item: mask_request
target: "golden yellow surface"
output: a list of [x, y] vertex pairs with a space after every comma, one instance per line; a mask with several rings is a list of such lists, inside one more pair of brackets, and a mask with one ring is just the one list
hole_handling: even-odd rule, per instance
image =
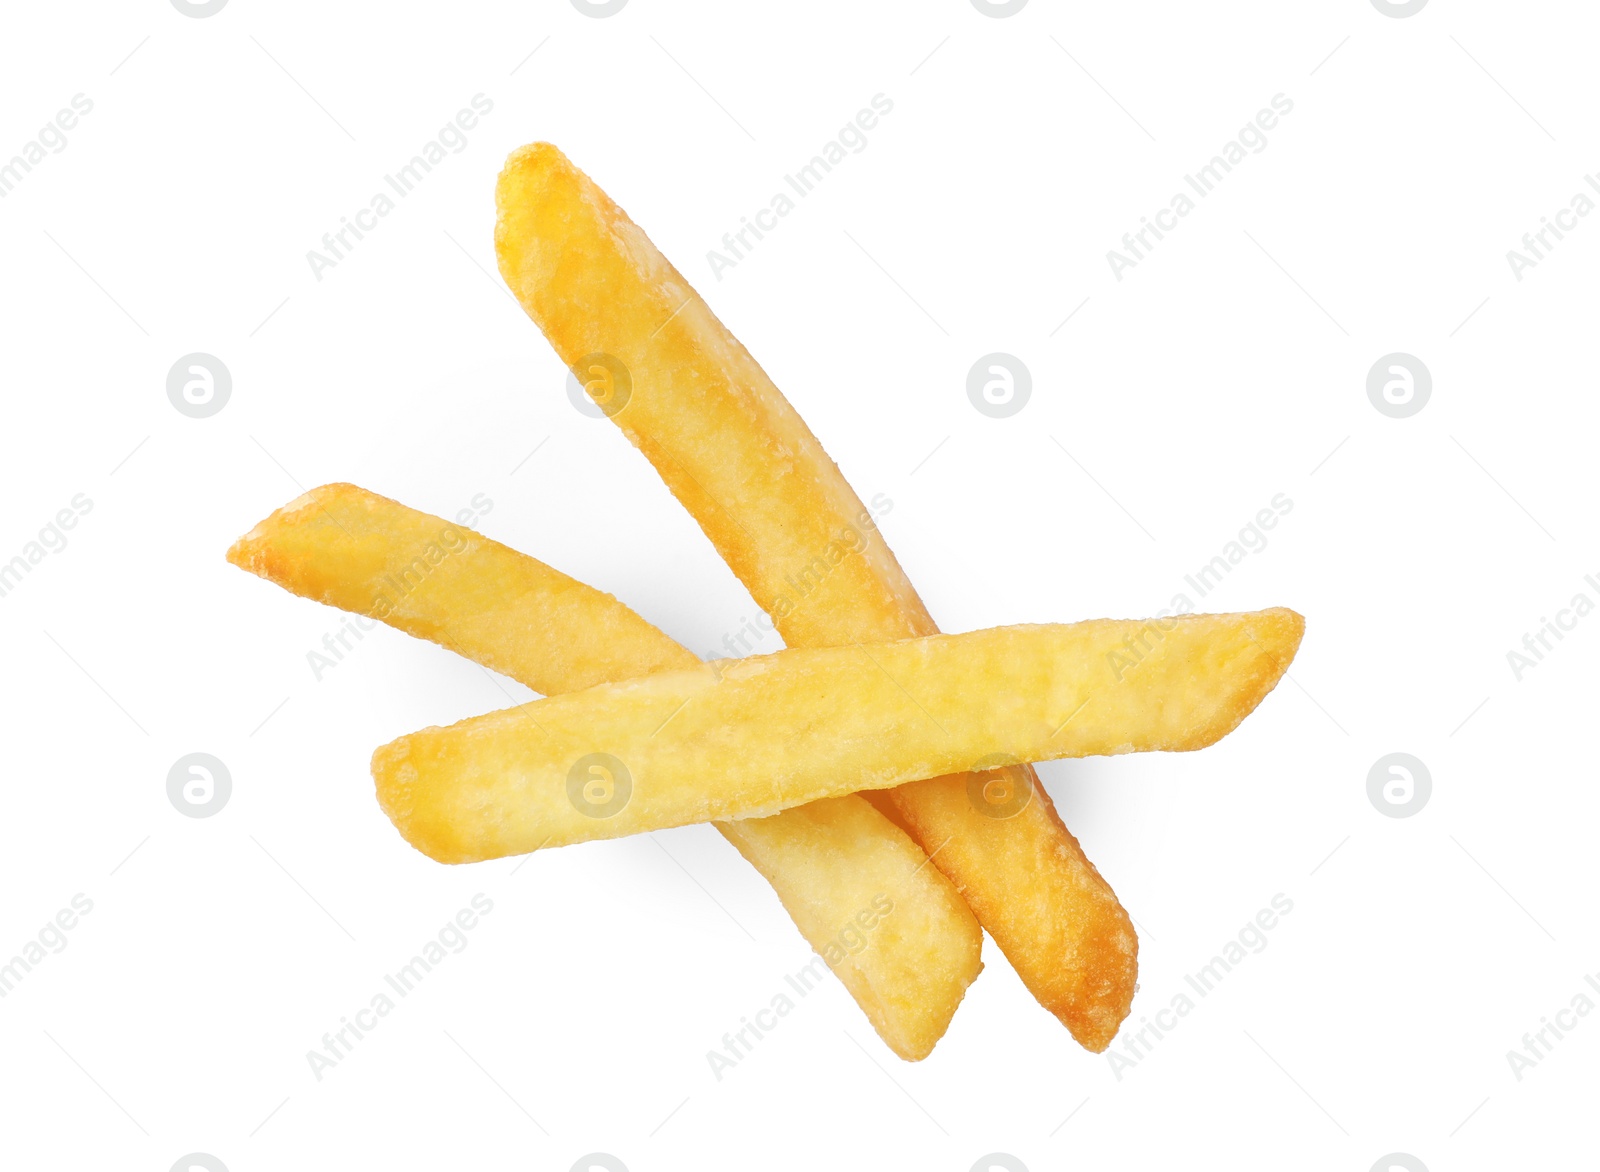
[[500, 269], [510, 288], [569, 367], [596, 353], [610, 354], [629, 368], [631, 397], [611, 418], [646, 455], [792, 646], [833, 645], [932, 634], [933, 624], [864, 507], [807, 427], [744, 348], [630, 218], [553, 146], [541, 142], [514, 152], [498, 179], [496, 245]]
[[228, 549], [227, 560], [300, 596], [383, 621], [407, 633], [441, 645], [546, 694], [580, 690], [597, 684], [699, 663], [697, 658], [618, 600], [471, 529], [407, 507], [350, 484], [329, 484], [310, 491], [272, 514]]
[[[699, 663], [698, 659], [616, 599], [466, 528], [344, 483], [315, 489], [274, 513], [228, 550], [228, 560], [297, 594], [370, 617], [458, 652], [548, 695]], [[981, 933], [966, 903], [915, 843], [861, 797], [851, 795], [800, 806], [770, 818], [715, 825], [770, 883], [805, 938], [837, 974], [891, 1050], [910, 1061], [925, 1057], [944, 1033], [966, 989], [980, 970]]]
[[[647, 457], [793, 648], [931, 635], [938, 630], [854, 491], [778, 388], [635, 223], [555, 147], [540, 142], [512, 153], [498, 181], [496, 246], [500, 269], [511, 290], [569, 367], [598, 352], [613, 355], [629, 369], [632, 394], [612, 418]], [[1032, 993], [1090, 1050], [1104, 1050], [1130, 1008], [1137, 976], [1137, 940], [1127, 914], [1057, 814], [1030, 765], [1008, 770], [1007, 784], [1032, 790], [1035, 799], [1013, 819], [997, 820], [976, 812], [966, 798], [969, 776], [920, 781], [882, 797], [961, 891]]]
[[[815, 800], [959, 772], [1002, 754], [1012, 761], [1203, 748], [1230, 732], [1276, 684], [1298, 648], [1304, 621], [1293, 610], [1277, 609], [1243, 614], [1018, 626], [884, 643], [792, 650], [668, 671], [541, 700], [403, 737], [377, 750], [372, 761], [380, 803], [409, 842], [440, 862], [467, 862], [704, 821], [760, 817]], [[1123, 663], [1130, 646], [1148, 647], [1130, 667]], [[966, 791], [972, 805], [989, 802], [981, 790]], [[598, 779], [594, 798], [584, 784]]]

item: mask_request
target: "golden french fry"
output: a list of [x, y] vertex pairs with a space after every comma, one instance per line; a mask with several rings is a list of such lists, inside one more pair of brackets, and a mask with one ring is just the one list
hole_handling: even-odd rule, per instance
[[[699, 662], [696, 657], [620, 602], [526, 555], [459, 526], [348, 484], [332, 484], [314, 490], [274, 513], [228, 550], [228, 560], [299, 595], [382, 621], [509, 675], [539, 692], [556, 694]], [[816, 802], [764, 818], [715, 825], [768, 881], [808, 942], [835, 971], [888, 1046], [904, 1059], [923, 1059], [943, 1035], [964, 993], [981, 968], [981, 933], [966, 903], [915, 843], [864, 799], [853, 795]]]
[[818, 799], [950, 774], [979, 763], [1202, 748], [1230, 732], [1276, 684], [1299, 646], [1304, 619], [1288, 609], [1251, 613], [1007, 627], [893, 642], [795, 650], [665, 672], [558, 696], [405, 736], [376, 750], [372, 762], [380, 803], [410, 843], [440, 862], [467, 862], [710, 820], [759, 817]]
[[303, 597], [371, 618], [435, 643], [549, 695], [699, 663], [697, 657], [614, 598], [467, 527], [412, 509], [351, 484], [329, 484], [310, 491], [272, 514], [227, 550], [228, 561]]
[[[498, 181], [496, 250], [507, 284], [559, 354], [586, 382], [595, 368], [605, 371], [607, 388], [625, 374], [629, 394], [606, 394], [600, 404], [658, 470], [792, 648], [932, 635], [938, 630], [854, 491], [774, 383], [626, 213], [554, 147], [540, 142], [512, 153]], [[1090, 1050], [1104, 1050], [1130, 1008], [1137, 976], [1137, 940], [1125, 910], [1060, 819], [1030, 765], [1006, 768], [996, 780], [1002, 791], [1032, 795], [1015, 817], [997, 818], [987, 802], [968, 800], [974, 782], [966, 775], [917, 782], [881, 797], [958, 887], [1032, 993]]]

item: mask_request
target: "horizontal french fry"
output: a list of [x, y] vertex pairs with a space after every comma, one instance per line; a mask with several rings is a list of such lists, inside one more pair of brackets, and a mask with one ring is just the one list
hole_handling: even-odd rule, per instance
[[[553, 146], [541, 142], [512, 153], [498, 181], [496, 246], [500, 269], [509, 287], [561, 357], [600, 397], [603, 409], [655, 466], [792, 648], [932, 635], [938, 629], [854, 490], [771, 379], [627, 214]], [[1137, 977], [1137, 939], [1125, 910], [1061, 820], [1030, 765], [1019, 765], [976, 783], [969, 774], [921, 781], [880, 795], [960, 890], [1035, 997], [1090, 1050], [1104, 1050], [1129, 1011]], [[1032, 795], [1020, 812], [1003, 820], [968, 795], [977, 791]], [[612, 394], [618, 371], [628, 374], [627, 395]]]
[[1203, 748], [1230, 732], [1276, 684], [1298, 648], [1304, 622], [1293, 610], [1277, 609], [1251, 613], [1007, 627], [884, 643], [793, 650], [665, 672], [550, 698], [403, 737], [375, 751], [372, 764], [380, 804], [410, 843], [440, 862], [467, 862], [703, 821], [760, 817], [814, 800], [962, 771], [982, 763]]
[[[548, 695], [699, 663], [696, 657], [614, 598], [463, 526], [417, 511], [349, 484], [317, 488], [271, 515], [228, 551], [228, 560], [299, 595], [370, 617], [458, 652]], [[966, 989], [980, 969], [981, 933], [966, 903], [916, 844], [864, 799], [853, 795], [817, 801], [767, 818], [715, 825], [772, 885], [809, 944], [830, 964], [888, 1046], [905, 1059], [923, 1059], [943, 1034]]]

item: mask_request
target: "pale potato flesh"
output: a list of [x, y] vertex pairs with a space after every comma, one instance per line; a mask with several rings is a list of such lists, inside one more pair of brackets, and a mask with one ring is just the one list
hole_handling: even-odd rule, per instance
[[[631, 397], [611, 418], [647, 457], [793, 648], [933, 635], [938, 629], [851, 486], [774, 383], [626, 213], [556, 148], [541, 142], [513, 152], [498, 181], [496, 247], [500, 270], [514, 294], [569, 367], [598, 352], [613, 355], [630, 369]], [[956, 884], [1034, 996], [1090, 1050], [1104, 1050], [1130, 1009], [1137, 976], [1137, 938], [1124, 908], [1060, 819], [1030, 765], [1008, 769], [1007, 783], [1035, 795], [1019, 815], [1002, 821], [978, 813], [966, 799], [970, 776], [923, 780], [880, 797]]]
[[[271, 515], [228, 551], [229, 561], [304, 597], [374, 618], [432, 641], [551, 695], [668, 669], [695, 666], [697, 658], [618, 600], [476, 532], [345, 483], [317, 488]], [[967, 987], [980, 971], [981, 932], [967, 904], [913, 841], [862, 797], [851, 795], [810, 803], [770, 817], [714, 825], [770, 883], [807, 941], [837, 974], [890, 1049], [907, 1060], [923, 1059], [943, 1035]]]
[[[959, 772], [999, 757], [1016, 761], [1204, 748], [1233, 730], [1276, 684], [1298, 648], [1304, 621], [1294, 611], [1275, 609], [1253, 613], [1016, 626], [884, 643], [792, 650], [664, 672], [549, 698], [402, 737], [375, 751], [372, 765], [380, 803], [409, 842], [440, 862], [467, 862], [711, 820], [762, 817], [805, 802]], [[968, 802], [986, 805], [980, 782]]]

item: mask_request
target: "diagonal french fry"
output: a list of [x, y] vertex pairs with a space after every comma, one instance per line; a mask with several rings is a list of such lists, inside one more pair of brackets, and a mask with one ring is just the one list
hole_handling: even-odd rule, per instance
[[803, 649], [664, 672], [536, 701], [400, 738], [376, 750], [372, 764], [380, 803], [409, 842], [439, 862], [468, 862], [704, 821], [761, 817], [819, 799], [960, 772], [980, 761], [1029, 761], [1146, 751], [1188, 751], [1208, 746], [1235, 728], [1278, 682], [1300, 643], [1304, 620], [1292, 610], [1276, 609], [1250, 613], [1006, 627], [882, 643]]
[[[498, 180], [496, 246], [500, 269], [510, 288], [565, 362], [588, 382], [602, 356], [630, 375], [630, 394], [609, 399], [602, 407], [658, 470], [792, 648], [932, 635], [938, 630], [854, 491], [778, 388], [635, 223], [555, 147], [540, 143], [513, 152]], [[1104, 1050], [1131, 1006], [1137, 972], [1137, 940], [1125, 910], [1061, 820], [1029, 765], [1001, 769], [991, 781], [996, 790], [1031, 795], [1020, 812], [1005, 819], [968, 794], [990, 792], [967, 775], [919, 781], [882, 797], [963, 894], [1034, 996], [1090, 1050]]]
[[[620, 602], [496, 541], [351, 485], [332, 484], [313, 490], [270, 516], [228, 550], [228, 560], [297, 594], [374, 619], [441, 645], [549, 695], [699, 663], [696, 657]], [[981, 932], [965, 902], [914, 842], [862, 797], [852, 795], [814, 802], [771, 817], [715, 825], [773, 886], [807, 941], [834, 970], [889, 1047], [908, 1061], [924, 1058], [942, 1037], [968, 985], [981, 969]]]

